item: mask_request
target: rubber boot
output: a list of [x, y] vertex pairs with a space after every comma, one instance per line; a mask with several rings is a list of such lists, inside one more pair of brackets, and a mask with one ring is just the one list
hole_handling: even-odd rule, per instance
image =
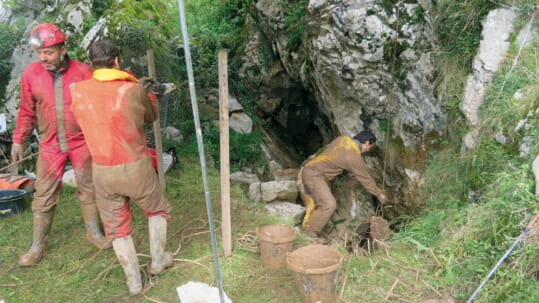
[[139, 269], [139, 264], [134, 245], [133, 241], [131, 236], [122, 238], [114, 239], [112, 243], [113, 248], [126, 276], [126, 283], [129, 289], [129, 292], [133, 295], [137, 295], [142, 292], [142, 288], [141, 277]]
[[94, 245], [99, 249], [110, 249], [112, 246], [110, 242], [106, 240], [106, 239], [101, 232], [99, 226], [99, 220], [97, 208], [95, 204], [81, 204], [82, 214], [86, 227], [86, 231], [85, 240]]
[[174, 261], [173, 255], [169, 252], [165, 251], [166, 244], [167, 224], [167, 220], [162, 216], [155, 216], [149, 218], [149, 231], [150, 251], [152, 259], [149, 270], [151, 274], [155, 275], [159, 274], [166, 268], [173, 265]]
[[45, 213], [41, 212], [33, 212], [33, 242], [31, 247], [29, 251], [25, 254], [20, 257], [19, 261], [19, 265], [24, 266], [31, 266], [35, 265], [42, 259], [43, 255], [47, 252], [48, 248], [48, 238], [51, 227], [54, 214], [54, 210]]

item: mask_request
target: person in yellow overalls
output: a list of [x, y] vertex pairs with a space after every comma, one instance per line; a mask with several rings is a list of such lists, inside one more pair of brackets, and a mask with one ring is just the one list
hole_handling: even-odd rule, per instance
[[387, 197], [376, 184], [372, 177], [368, 174], [367, 167], [361, 153], [367, 153], [376, 143], [376, 139], [375, 134], [368, 130], [363, 130], [354, 137], [344, 136], [340, 136], [333, 140], [325, 149], [322, 153], [307, 162], [300, 171], [298, 178], [302, 179], [303, 186], [300, 190], [300, 196], [306, 208], [306, 213], [302, 225], [302, 230], [318, 242], [321, 243], [326, 242], [319, 238], [319, 234], [329, 220], [336, 208], [336, 200], [331, 192], [330, 183], [339, 175], [345, 171], [352, 173], [368, 192], [377, 197], [381, 204], [387, 202]]

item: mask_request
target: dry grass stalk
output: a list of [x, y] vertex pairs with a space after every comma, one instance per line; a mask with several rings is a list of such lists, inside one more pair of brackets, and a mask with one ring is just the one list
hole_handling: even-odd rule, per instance
[[369, 271], [366, 276], [368, 277], [372, 274], [378, 263], [378, 262], [377, 260]]
[[433, 248], [429, 248], [429, 252], [436, 262], [439, 268], [440, 266], [441, 268], [441, 264], [440, 262], [434, 253], [432, 249]]
[[351, 261], [351, 255], [348, 259], [347, 267], [345, 273], [342, 286], [341, 289], [340, 295], [339, 296], [341, 300], [342, 298], [346, 284], [347, 282], [349, 269]]
[[387, 293], [384, 299], [384, 301], [387, 301], [388, 299], [392, 294], [392, 292], [396, 286], [397, 286], [399, 282], [399, 278], [396, 278], [392, 285], [390, 289]]
[[408, 267], [400, 264], [390, 259], [383, 259], [385, 260], [392, 264], [404, 269], [417, 272], [421, 270], [420, 269], [412, 267]]
[[428, 283], [424, 280], [422, 280], [425, 285], [430, 289], [436, 293], [438, 297], [442, 297], [442, 294]]

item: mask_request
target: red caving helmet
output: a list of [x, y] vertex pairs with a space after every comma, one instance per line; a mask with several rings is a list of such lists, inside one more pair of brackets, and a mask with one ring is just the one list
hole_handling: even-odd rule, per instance
[[53, 46], [66, 41], [66, 37], [59, 27], [53, 24], [48, 23], [44, 23], [36, 26], [32, 31], [30, 35], [29, 43], [34, 49]]

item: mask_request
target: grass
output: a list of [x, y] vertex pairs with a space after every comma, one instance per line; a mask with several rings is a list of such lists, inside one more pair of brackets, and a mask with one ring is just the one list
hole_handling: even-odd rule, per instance
[[[169, 223], [167, 250], [177, 252], [175, 266], [164, 273], [157, 280], [147, 281], [153, 286], [142, 296], [129, 297], [123, 272], [112, 250], [99, 252], [84, 240], [84, 228], [74, 188], [65, 187], [55, 216], [50, 239], [50, 252], [36, 267], [22, 268], [16, 265], [19, 256], [27, 251], [31, 242], [32, 214], [27, 210], [17, 216], [0, 219], [0, 297], [10, 302], [179, 302], [175, 289], [191, 280], [217, 286], [203, 188], [198, 160], [195, 156], [185, 156], [178, 167], [168, 172], [166, 194], [173, 206], [173, 217]], [[463, 251], [456, 245], [446, 246], [448, 242], [439, 240], [430, 244], [421, 231], [426, 228], [411, 229], [402, 232], [403, 237], [383, 244], [368, 256], [358, 256], [335, 246], [344, 256], [336, 288], [339, 302], [417, 302], [422, 299], [452, 296], [463, 298], [473, 290], [469, 280], [459, 282], [458, 277], [464, 273], [455, 264], [463, 261]], [[287, 269], [271, 270], [261, 266], [255, 234], [256, 227], [266, 224], [279, 223], [292, 224], [280, 218], [266, 215], [263, 210], [264, 204], [250, 201], [241, 187], [233, 186], [232, 191], [232, 216], [233, 256], [223, 258], [220, 248], [220, 271], [225, 292], [235, 303], [262, 302], [302, 302], [291, 271]], [[140, 209], [133, 207], [134, 238], [143, 272], [148, 261], [147, 222]], [[208, 168], [208, 175], [216, 227], [220, 227], [219, 176], [214, 169]], [[459, 221], [456, 210], [441, 217], [436, 212], [433, 219], [418, 218], [416, 222], [429, 226], [442, 220], [450, 226]], [[294, 249], [309, 244], [304, 234], [300, 234], [294, 243]], [[220, 247], [221, 232], [218, 228], [217, 236]], [[439, 237], [448, 240], [448, 234]], [[494, 253], [489, 257], [493, 259], [498, 256]]]
[[[20, 255], [26, 252], [32, 242], [32, 213], [28, 209], [17, 216], [3, 218], [0, 222], [0, 297], [11, 302], [179, 302], [175, 288], [189, 281], [197, 281], [217, 286], [203, 187], [198, 159], [183, 159], [179, 167], [167, 173], [167, 186], [166, 195], [173, 206], [172, 218], [169, 223], [167, 248], [171, 251], [181, 250], [175, 256], [178, 260], [175, 267], [166, 271], [142, 297], [129, 297], [123, 272], [112, 250], [99, 252], [84, 240], [84, 227], [74, 188], [65, 187], [57, 208], [50, 237], [50, 251], [36, 267], [23, 268], [16, 265]], [[284, 298], [288, 302], [299, 302], [293, 278], [285, 269], [273, 272], [262, 267], [259, 254], [251, 251], [256, 245], [254, 234], [257, 224], [275, 223], [280, 219], [263, 216], [262, 205], [249, 201], [240, 189], [232, 188], [233, 201], [232, 205], [234, 252], [230, 258], [220, 258], [221, 273], [225, 291], [236, 302], [253, 302], [259, 299], [265, 302], [271, 302], [272, 298]], [[149, 252], [147, 222], [140, 209], [133, 207], [134, 240], [143, 270], [145, 270]], [[214, 170], [209, 170], [208, 175], [210, 181], [216, 227], [220, 226], [220, 210], [218, 181], [219, 177]], [[278, 285], [273, 292], [267, 283]], [[221, 232], [217, 229], [217, 238], [221, 239]], [[262, 217], [258, 222], [254, 217]]]
[[[172, 218], [169, 223], [167, 249], [171, 251], [178, 251], [175, 266], [165, 272], [156, 280], [146, 280], [147, 285], [153, 285], [143, 296], [129, 296], [123, 272], [112, 250], [98, 251], [84, 240], [84, 229], [75, 189], [66, 187], [57, 208], [50, 237], [50, 251], [37, 266], [26, 268], [16, 266], [19, 256], [27, 251], [32, 241], [32, 214], [28, 209], [17, 216], [0, 219], [0, 297], [9, 303], [16, 302], [180, 302], [175, 289], [191, 280], [217, 286], [204, 192], [198, 159], [190, 156], [181, 159], [181, 164], [167, 173], [167, 186], [166, 195], [173, 206]], [[443, 281], [433, 274], [438, 265], [432, 250], [419, 249], [415, 243], [385, 243], [369, 257], [353, 255], [336, 246], [344, 256], [337, 284], [337, 295], [342, 297], [341, 302], [382, 302], [386, 297], [395, 300], [402, 298], [413, 300], [436, 297]], [[263, 267], [257, 252], [256, 227], [266, 224], [279, 223], [292, 224], [280, 218], [266, 215], [263, 210], [264, 204], [250, 201], [242, 189], [234, 185], [231, 195], [233, 253], [231, 257], [223, 258], [221, 247], [221, 230], [216, 231], [219, 247], [221, 275], [225, 292], [235, 303], [262, 302], [302, 302], [291, 271], [287, 269], [271, 270]], [[144, 279], [149, 279], [145, 273], [149, 255], [147, 223], [140, 209], [133, 207], [134, 238]], [[208, 168], [208, 176], [216, 227], [220, 227], [219, 176], [214, 169]], [[306, 245], [309, 241], [301, 232], [294, 243], [294, 249]]]

